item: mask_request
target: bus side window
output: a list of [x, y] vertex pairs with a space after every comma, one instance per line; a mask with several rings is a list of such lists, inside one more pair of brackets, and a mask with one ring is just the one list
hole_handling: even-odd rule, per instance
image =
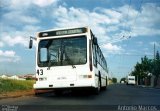
[[97, 67], [97, 60], [96, 51], [96, 47], [97, 46], [93, 45], [93, 62], [95, 67]]
[[97, 58], [97, 62], [100, 63], [100, 53], [98, 45], [97, 48], [96, 52]]

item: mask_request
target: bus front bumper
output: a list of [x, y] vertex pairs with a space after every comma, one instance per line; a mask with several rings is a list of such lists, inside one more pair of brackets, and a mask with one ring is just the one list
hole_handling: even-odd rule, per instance
[[83, 88], [88, 87], [95, 87], [95, 83], [91, 82], [93, 81], [86, 80], [88, 81], [83, 81], [69, 82], [62, 82], [62, 81], [54, 83], [55, 82], [35, 82], [37, 83], [33, 85], [33, 88], [36, 89], [58, 89], [63, 88], [61, 89], [66, 88], [73, 88], [71, 89], [76, 88], [81, 88], [85, 87]]

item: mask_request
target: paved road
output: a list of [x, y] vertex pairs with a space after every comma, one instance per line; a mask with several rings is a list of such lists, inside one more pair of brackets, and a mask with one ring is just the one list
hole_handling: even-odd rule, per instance
[[[77, 94], [70, 93], [68, 92], [64, 94], [61, 96], [56, 96], [52, 93], [48, 94], [44, 94], [37, 97], [35, 96], [21, 97], [17, 98], [5, 99], [0, 100], [0, 104], [2, 108], [8, 106], [4, 106], [7, 105], [14, 106], [23, 107], [22, 109], [27, 107], [28, 108], [35, 107], [34, 111], [35, 111], [36, 108], [43, 108], [40, 110], [46, 110], [46, 108], [53, 108], [53, 106], [60, 108], [64, 107], [65, 106], [69, 107], [74, 106], [80, 108], [83, 106], [87, 106], [86, 107], [90, 106], [94, 106], [94, 109], [96, 109], [96, 107], [101, 107], [101, 105], [105, 108], [117, 109], [119, 108], [117, 107], [122, 108], [118, 110], [122, 110], [123, 107], [121, 106], [127, 105], [125, 106], [130, 106], [136, 109], [141, 105], [146, 106], [151, 105], [152, 109], [154, 108], [154, 110], [157, 110], [157, 108], [160, 108], [160, 89], [148, 88], [144, 88], [136, 86], [128, 86], [124, 84], [113, 84], [115, 85], [110, 85], [106, 91], [102, 91], [99, 95], [94, 95], [92, 94], [90, 95], [82, 91]], [[145, 111], [147, 111], [152, 110], [150, 109], [149, 109]], [[157, 106], [154, 105], [159, 105]]]

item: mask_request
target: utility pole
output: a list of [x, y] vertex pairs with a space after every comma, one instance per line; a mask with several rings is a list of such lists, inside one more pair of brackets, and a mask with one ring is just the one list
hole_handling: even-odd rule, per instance
[[155, 60], [155, 42], [154, 44], [154, 62]]
[[154, 41], [154, 60], [153, 73], [154, 77], [155, 75], [154, 86], [156, 85], [156, 81], [155, 83], [156, 79], [155, 70], [155, 64], [156, 66], [155, 62], [155, 58], [156, 60], [155, 55], [156, 57], [155, 52], [155, 46], [156, 48], [155, 43]]

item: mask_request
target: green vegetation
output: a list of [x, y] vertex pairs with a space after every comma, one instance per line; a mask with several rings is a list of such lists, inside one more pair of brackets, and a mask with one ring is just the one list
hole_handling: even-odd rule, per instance
[[[156, 80], [154, 81], [157, 81], [157, 79], [160, 75], [160, 56], [158, 50], [155, 57], [155, 59], [150, 59], [146, 56], [145, 55], [142, 59], [141, 57], [141, 62], [139, 63], [138, 61], [137, 63], [134, 68], [134, 69], [131, 73], [131, 75], [136, 76], [136, 81], [138, 81], [138, 84], [144, 84], [144, 78], [150, 78], [153, 74], [156, 78]], [[157, 82], [155, 82], [155, 84], [156, 85]]]
[[112, 78], [112, 82], [115, 83], [117, 83], [117, 78]]
[[126, 78], [124, 76], [122, 79], [121, 77], [120, 83], [122, 81], [126, 82]]
[[10, 91], [25, 90], [32, 89], [33, 87], [33, 85], [35, 81], [31, 80], [17, 80], [5, 79], [1, 79], [0, 77], [0, 93], [10, 92]]

